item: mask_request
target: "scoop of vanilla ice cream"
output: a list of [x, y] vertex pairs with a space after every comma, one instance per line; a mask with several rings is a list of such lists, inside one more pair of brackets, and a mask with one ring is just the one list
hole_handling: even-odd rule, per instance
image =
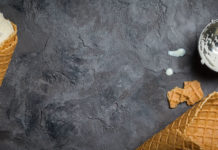
[[4, 18], [4, 17], [2, 13], [0, 13], [0, 44], [2, 44], [6, 39], [7, 41], [7, 39], [14, 31], [13, 27], [10, 21]]

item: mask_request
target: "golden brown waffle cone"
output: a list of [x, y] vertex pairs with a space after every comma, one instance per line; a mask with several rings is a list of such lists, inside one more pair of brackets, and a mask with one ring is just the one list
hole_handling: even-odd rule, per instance
[[9, 38], [0, 45], [0, 86], [1, 86], [5, 75], [11, 60], [13, 54], [18, 41], [17, 32], [17, 27], [16, 25], [12, 23], [13, 29], [14, 27], [14, 31], [9, 37]]
[[208, 96], [203, 100], [199, 103], [194, 106], [173, 122], [160, 132], [156, 134], [137, 149], [138, 150], [218, 150], [218, 92], [214, 92]]

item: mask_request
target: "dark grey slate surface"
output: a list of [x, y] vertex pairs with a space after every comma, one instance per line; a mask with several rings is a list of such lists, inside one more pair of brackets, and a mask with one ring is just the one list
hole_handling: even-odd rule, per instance
[[[165, 93], [176, 85], [182, 87], [183, 80], [199, 80], [202, 84], [203, 89], [206, 94], [218, 89], [218, 74], [212, 72], [205, 67], [200, 65], [197, 50], [197, 39], [202, 29], [210, 20], [218, 17], [218, 0], [177, 0], [83, 0], [0, 0], [0, 9], [5, 15], [18, 25], [19, 42], [3, 85], [0, 89], [0, 149], [5, 150], [128, 150], [134, 149], [150, 137], [175, 119], [189, 108], [183, 103], [175, 109], [169, 109]], [[182, 58], [172, 58], [167, 55], [167, 51], [176, 49], [181, 47], [187, 49], [187, 55]], [[176, 73], [170, 77], [165, 76], [166, 67], [172, 67]]]

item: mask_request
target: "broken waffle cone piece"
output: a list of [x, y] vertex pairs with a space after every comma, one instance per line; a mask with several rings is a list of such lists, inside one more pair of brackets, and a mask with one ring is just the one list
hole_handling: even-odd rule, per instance
[[11, 23], [13, 27], [14, 31], [8, 38], [9, 39], [5, 40], [1, 45], [0, 43], [0, 87], [2, 84], [3, 80], [6, 73], [11, 60], [13, 54], [16, 47], [18, 41], [17, 32], [17, 26], [15, 24]]
[[186, 101], [188, 105], [192, 105], [199, 101], [203, 98], [203, 94], [204, 95], [199, 82], [195, 80], [196, 81], [185, 81], [184, 84], [184, 89], [183, 89], [176, 87], [167, 93], [168, 100], [170, 105], [170, 108], [175, 108], [178, 104]]
[[139, 147], [138, 146], [137, 150], [218, 150], [218, 112], [218, 92], [214, 92], [197, 104], [190, 109], [160, 132], [156, 134]]
[[180, 88], [176, 87], [175, 88], [168, 92], [167, 95], [170, 105], [170, 108], [174, 108], [177, 107], [178, 104], [183, 102], [187, 100], [189, 98], [185, 95], [184, 94], [184, 90]]
[[189, 98], [188, 100], [187, 98], [187, 103], [188, 105], [192, 105], [199, 101], [203, 98], [204, 95], [200, 85], [200, 82], [199, 82], [195, 80], [196, 81], [188, 81], [184, 82], [184, 94], [188, 96]]

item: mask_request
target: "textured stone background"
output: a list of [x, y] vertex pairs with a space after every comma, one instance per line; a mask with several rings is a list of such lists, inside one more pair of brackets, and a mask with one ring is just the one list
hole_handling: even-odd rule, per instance
[[[176, 85], [182, 87], [183, 80], [200, 80], [206, 94], [218, 89], [218, 74], [212, 72], [205, 67], [200, 65], [197, 50], [197, 42], [199, 34], [205, 25], [212, 19], [218, 18], [217, 0], [134, 0], [0, 0], [0, 9], [5, 15], [18, 25], [19, 33], [19, 42], [3, 85], [0, 89], [0, 150], [7, 150], [133, 150], [147, 139], [171, 122], [188, 109], [185, 104], [181, 104], [175, 109], [169, 109], [165, 93]], [[187, 55], [182, 58], [172, 58], [167, 55], [167, 51], [176, 49], [181, 47], [187, 49]], [[176, 73], [170, 77], [165, 76], [166, 67], [172, 67]]]

